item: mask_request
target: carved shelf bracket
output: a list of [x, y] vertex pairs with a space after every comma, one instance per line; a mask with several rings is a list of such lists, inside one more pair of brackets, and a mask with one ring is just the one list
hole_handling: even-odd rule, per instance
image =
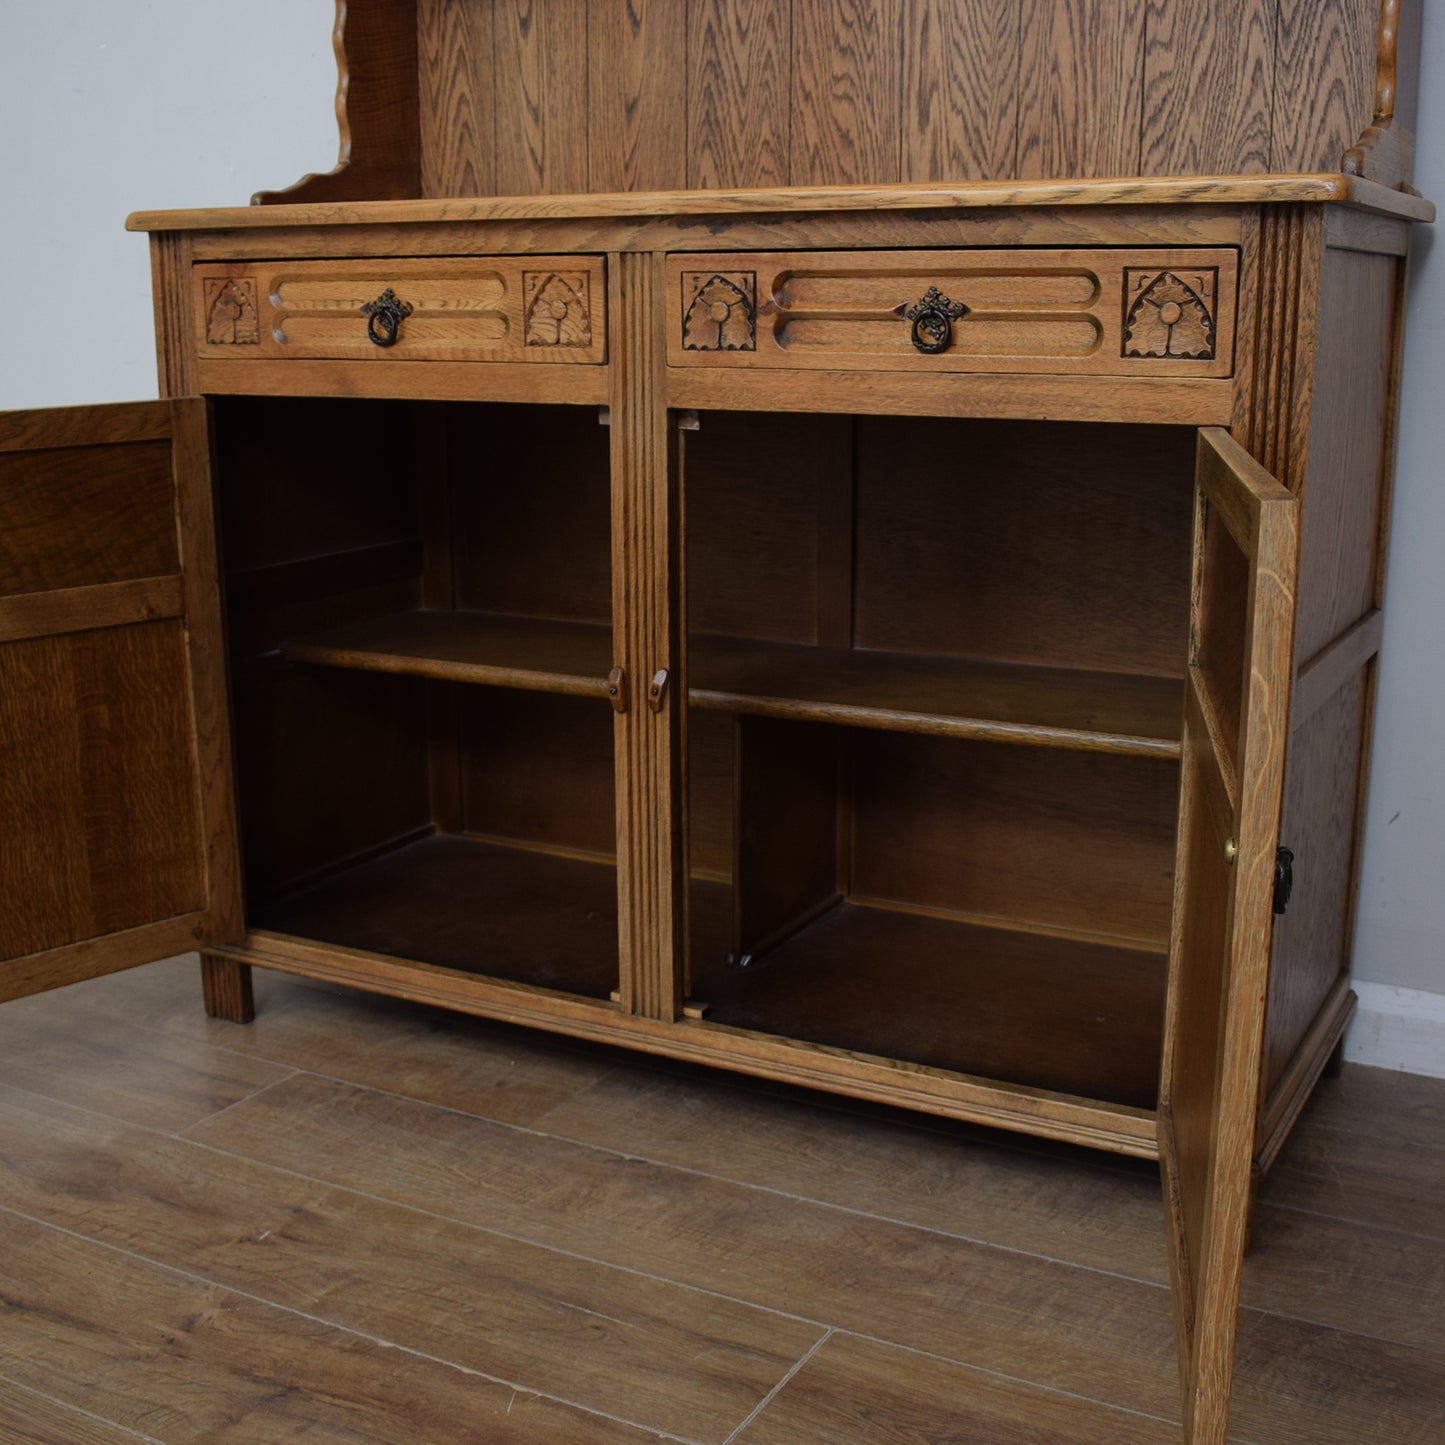
[[1125, 269], [1125, 314], [1122, 351], [1124, 357], [1172, 358], [1209, 360], [1214, 357], [1216, 340], [1214, 310], [1217, 292], [1217, 273], [1212, 270], [1191, 273], [1185, 280], [1175, 273]]
[[756, 272], [727, 273], [683, 272], [682, 276], [684, 311], [682, 328], [684, 349], [706, 351], [752, 351], [756, 349]]

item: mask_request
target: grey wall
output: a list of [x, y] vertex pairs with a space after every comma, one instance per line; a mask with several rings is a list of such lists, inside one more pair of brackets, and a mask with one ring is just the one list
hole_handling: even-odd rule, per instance
[[[1445, 994], [1445, 404], [1445, 238], [1436, 226], [1417, 229], [1410, 294], [1387, 589], [1387, 613], [1380, 670], [1363, 869], [1357, 921], [1355, 968], [1357, 978]], [[1427, 0], [1422, 65], [1416, 185], [1445, 211], [1445, 5]]]

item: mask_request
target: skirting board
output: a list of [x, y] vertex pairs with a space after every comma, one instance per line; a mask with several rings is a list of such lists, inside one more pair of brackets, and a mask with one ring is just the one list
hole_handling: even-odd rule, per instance
[[1445, 1079], [1445, 994], [1435, 993], [1357, 980], [1352, 984], [1358, 996], [1357, 1012], [1344, 1038], [1344, 1058], [1350, 1062]]

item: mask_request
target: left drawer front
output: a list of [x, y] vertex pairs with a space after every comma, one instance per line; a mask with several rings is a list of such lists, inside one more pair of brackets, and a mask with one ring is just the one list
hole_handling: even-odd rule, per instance
[[602, 363], [606, 358], [604, 265], [601, 256], [506, 257], [223, 263], [201, 263], [193, 269], [198, 355], [208, 359], [297, 359]]

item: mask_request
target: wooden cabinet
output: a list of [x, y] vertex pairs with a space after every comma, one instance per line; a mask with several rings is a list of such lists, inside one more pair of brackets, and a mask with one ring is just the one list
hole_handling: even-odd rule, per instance
[[[164, 404], [9, 417], [0, 428], [0, 809], [7, 817], [0, 996], [12, 996], [199, 945], [211, 1012], [246, 1019], [254, 964], [1162, 1162], [1189, 1439], [1222, 1442], [1251, 1170], [1268, 1165], [1347, 1023], [1349, 902], [1379, 611], [1400, 287], [1409, 223], [1434, 213], [1398, 183], [1407, 146], [1383, 107], [1344, 171], [1131, 181], [1013, 180], [736, 191], [470, 197], [515, 166], [499, 131], [474, 157], [426, 104], [422, 138], [394, 108], [399, 80], [431, 95], [439, 36], [467, 6], [348, 7], [350, 166], [254, 209], [133, 217], [153, 238]], [[712, 165], [753, 132], [723, 107], [705, 116]], [[603, 48], [676, 41], [667, 28], [614, 34], [592, 6]], [[794, 132], [790, 179], [825, 180], [827, 167]], [[794, 5], [791, 18], [824, 34], [839, 7]], [[459, 96], [481, 85], [481, 60], [463, 48]], [[1295, 80], [1313, 61], [1280, 53], [1276, 73]], [[598, 91], [594, 135], [619, 120]]]

